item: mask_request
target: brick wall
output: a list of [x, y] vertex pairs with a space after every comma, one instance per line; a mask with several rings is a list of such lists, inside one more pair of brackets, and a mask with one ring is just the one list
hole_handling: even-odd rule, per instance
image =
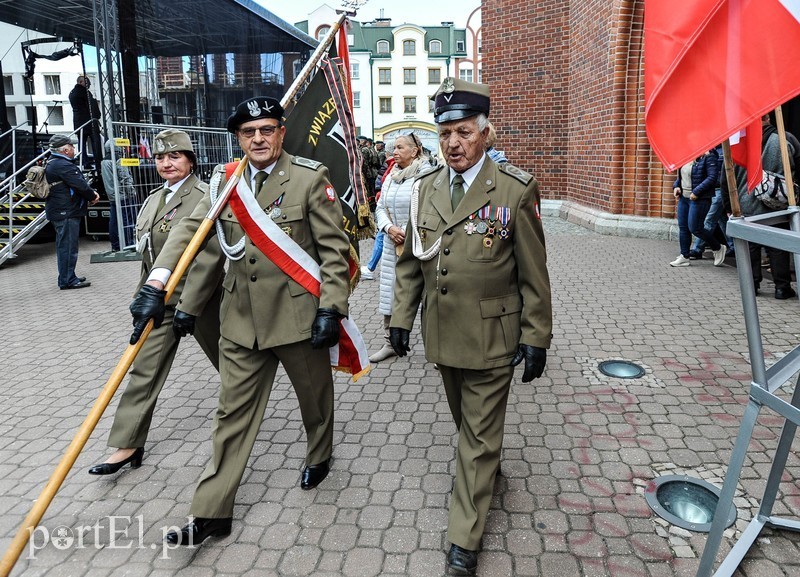
[[537, 0], [529, 3], [512, 0], [482, 0], [483, 78], [490, 86], [492, 98], [491, 118], [498, 132], [498, 148], [504, 150], [510, 161], [538, 177], [545, 198], [568, 200], [615, 214], [666, 217], [674, 216], [674, 200], [670, 192], [670, 178], [651, 151], [644, 131], [642, 57], [643, 0]]

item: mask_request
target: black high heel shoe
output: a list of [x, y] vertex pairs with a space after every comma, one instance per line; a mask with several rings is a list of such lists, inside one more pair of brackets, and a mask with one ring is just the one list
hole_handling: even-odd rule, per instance
[[144, 449], [145, 448], [141, 447], [136, 449], [132, 455], [125, 460], [115, 463], [104, 463], [93, 466], [88, 471], [89, 474], [96, 475], [107, 475], [115, 473], [121, 469], [126, 464], [130, 463], [132, 469], [136, 469], [140, 467], [143, 459]]

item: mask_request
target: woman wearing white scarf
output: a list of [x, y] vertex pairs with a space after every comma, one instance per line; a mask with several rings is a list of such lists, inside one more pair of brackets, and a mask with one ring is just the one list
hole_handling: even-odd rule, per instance
[[389, 343], [389, 324], [391, 316], [396, 259], [403, 246], [409, 213], [412, 184], [417, 174], [431, 167], [423, 155], [422, 145], [416, 135], [412, 134], [398, 136], [395, 142], [393, 156], [395, 163], [389, 177], [384, 180], [375, 212], [378, 230], [385, 232], [385, 239], [379, 267], [381, 276], [380, 280], [378, 312], [384, 315], [384, 345], [380, 350], [369, 357], [370, 362], [378, 363], [396, 355]]

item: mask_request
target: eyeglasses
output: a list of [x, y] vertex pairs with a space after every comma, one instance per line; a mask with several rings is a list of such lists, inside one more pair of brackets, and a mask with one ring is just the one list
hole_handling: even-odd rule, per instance
[[254, 127], [250, 127], [238, 130], [239, 134], [246, 138], [253, 138], [258, 130], [261, 136], [268, 137], [273, 135], [280, 126], [281, 125], [267, 125], [256, 128]]

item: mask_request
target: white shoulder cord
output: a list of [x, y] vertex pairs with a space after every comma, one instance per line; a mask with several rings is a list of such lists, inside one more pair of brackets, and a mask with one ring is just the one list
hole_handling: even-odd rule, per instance
[[[218, 217], [215, 223], [218, 238], [220, 246], [224, 254], [231, 260], [240, 260], [245, 255], [245, 246], [246, 238], [244, 235], [235, 245], [231, 246], [227, 244], [227, 240], [225, 236], [223, 227], [221, 222]], [[218, 191], [222, 176], [222, 172], [215, 172], [212, 177], [209, 184], [209, 192], [212, 206], [218, 197]]]
[[423, 251], [422, 243], [417, 226], [419, 205], [419, 190], [421, 181], [417, 179], [412, 188], [410, 204], [410, 215], [413, 245], [412, 250], [414, 256], [418, 259], [424, 261], [429, 261], [439, 254], [441, 241], [441, 237], [437, 239], [433, 245], [428, 250]]

